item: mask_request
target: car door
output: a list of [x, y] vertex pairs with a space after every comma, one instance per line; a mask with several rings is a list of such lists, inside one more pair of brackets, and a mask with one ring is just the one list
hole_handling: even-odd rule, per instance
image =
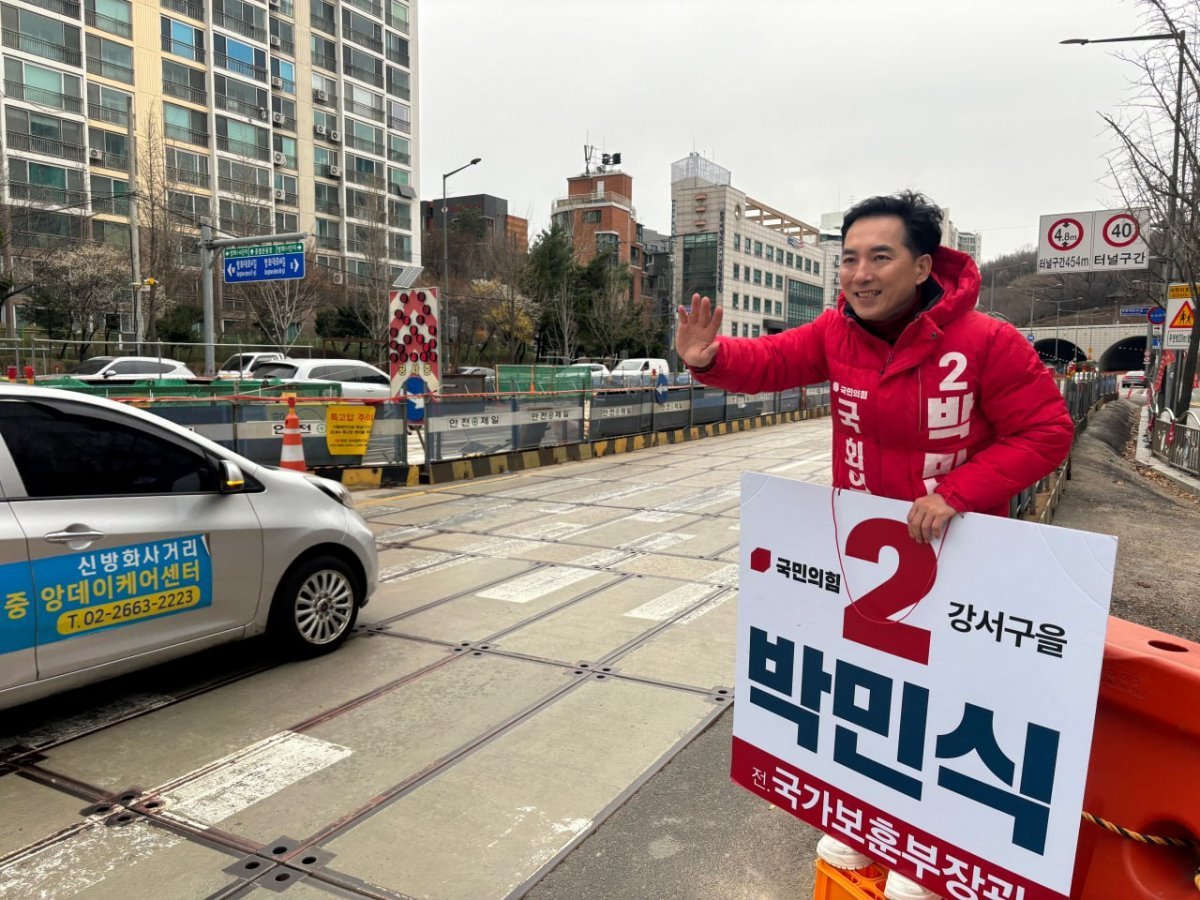
[[36, 656], [38, 678], [46, 678], [237, 629], [249, 623], [256, 613], [261, 585], [263, 557], [261, 527], [247, 495], [219, 493], [214, 461], [200, 445], [121, 409], [69, 400], [12, 398], [0, 400], [0, 472], [10, 465], [17, 483], [7, 490], [9, 506], [26, 539], [34, 588], [38, 636]]
[[[0, 692], [17, 686], [35, 681], [37, 677], [35, 647], [36, 641], [36, 610], [31, 571], [24, 536], [7, 500], [0, 502]], [[13, 480], [0, 474], [0, 490]]]
[[386, 399], [391, 395], [391, 384], [387, 376], [370, 366], [364, 364], [351, 367], [354, 396], [361, 398]]

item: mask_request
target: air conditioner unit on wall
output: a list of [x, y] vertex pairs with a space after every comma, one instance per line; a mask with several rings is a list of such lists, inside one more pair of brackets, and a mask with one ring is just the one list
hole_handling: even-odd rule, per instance
[[282, 44], [281, 37], [277, 35], [270, 35], [269, 40], [270, 45], [274, 48], [280, 48]]
[[283, 79], [279, 76], [271, 76], [271, 83], [272, 87], [277, 88], [283, 88]]
[[314, 130], [317, 135], [323, 137], [327, 135], [328, 131], [327, 127], [324, 125], [315, 125]]
[[269, 7], [274, 8], [279, 8], [281, 5], [281, 0], [267, 0]]
[[90, 148], [88, 154], [90, 159], [95, 160], [103, 160], [104, 154], [102, 150], [98, 148]]
[[343, 273], [339, 272], [332, 272], [331, 275], [331, 279], [333, 283], [339, 285], [343, 283]]
[[274, 189], [273, 194], [274, 199], [278, 201], [282, 201], [286, 199], [286, 194], [285, 190], [281, 189]]
[[274, 112], [272, 115], [272, 120], [274, 124], [281, 125], [285, 124], [285, 115], [281, 112]]
[[273, 162], [277, 165], [284, 165], [287, 161], [286, 155], [280, 151], [273, 151]]
[[331, 142], [339, 142], [341, 136], [339, 131], [335, 130], [329, 130], [328, 137]]
[[326, 102], [329, 98], [327, 91], [320, 89], [314, 89], [313, 94], [314, 100], [321, 102]]
[[329, 173], [330, 177], [335, 178], [340, 178], [342, 174], [342, 169], [338, 166], [329, 166]]

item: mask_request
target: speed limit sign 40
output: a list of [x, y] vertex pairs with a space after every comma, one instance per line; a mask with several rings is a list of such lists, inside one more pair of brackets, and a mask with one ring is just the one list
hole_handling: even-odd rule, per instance
[[1110, 247], [1119, 249], [1129, 247], [1140, 238], [1141, 231], [1140, 224], [1133, 214], [1126, 212], [1121, 212], [1108, 218], [1101, 231], [1104, 242]]

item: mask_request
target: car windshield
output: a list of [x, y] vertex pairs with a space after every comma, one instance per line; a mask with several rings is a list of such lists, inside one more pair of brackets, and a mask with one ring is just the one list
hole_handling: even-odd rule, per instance
[[98, 373], [106, 366], [114, 360], [110, 357], [97, 357], [86, 360], [68, 374], [75, 375], [93, 375]]
[[253, 372], [254, 376], [258, 378], [269, 379], [286, 379], [295, 377], [297, 370], [297, 365], [277, 362], [270, 362], [254, 367]]
[[226, 371], [240, 371], [251, 358], [247, 355], [238, 354], [231, 357], [222, 364], [221, 370]]

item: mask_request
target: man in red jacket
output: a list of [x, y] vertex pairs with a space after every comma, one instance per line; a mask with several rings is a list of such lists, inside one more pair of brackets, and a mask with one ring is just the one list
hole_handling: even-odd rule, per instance
[[776, 335], [744, 340], [720, 335], [722, 309], [694, 294], [690, 310], [679, 307], [676, 352], [702, 383], [740, 392], [776, 391], [829, 380], [834, 421], [833, 485], [913, 502], [908, 515], [909, 534], [920, 543], [932, 542], [956, 513], [979, 512], [1007, 515], [1009, 498], [1054, 470], [1065, 459], [1073, 441], [1074, 426], [1058, 387], [1031, 346], [1013, 326], [975, 311], [980, 287], [979, 271], [970, 256], [941, 246], [941, 211], [919, 193], [868, 198], [847, 212], [842, 227], [841, 292], [835, 305], [812, 322]]

